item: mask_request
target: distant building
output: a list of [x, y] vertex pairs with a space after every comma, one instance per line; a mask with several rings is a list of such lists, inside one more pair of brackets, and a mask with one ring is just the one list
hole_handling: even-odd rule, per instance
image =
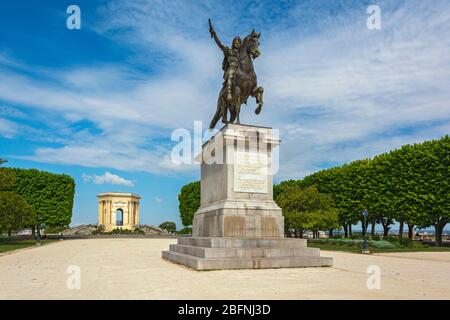
[[102, 193], [97, 196], [98, 200], [98, 225], [104, 226], [104, 231], [108, 232], [116, 228], [119, 228], [133, 230], [134, 228], [139, 226], [139, 214], [140, 196], [130, 193], [122, 193], [112, 192], [110, 193]]

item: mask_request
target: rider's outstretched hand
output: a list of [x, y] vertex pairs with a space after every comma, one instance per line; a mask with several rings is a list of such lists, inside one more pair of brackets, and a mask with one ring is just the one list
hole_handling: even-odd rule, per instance
[[215, 31], [211, 23], [211, 21], [212, 20], [208, 19], [209, 25], [209, 31], [211, 35], [212, 38], [215, 33]]

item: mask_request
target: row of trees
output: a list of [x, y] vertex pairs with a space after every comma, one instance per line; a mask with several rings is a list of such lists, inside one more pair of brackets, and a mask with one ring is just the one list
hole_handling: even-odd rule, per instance
[[[10, 191], [15, 185], [17, 179], [14, 173], [4, 168], [0, 168], [0, 233], [7, 232], [10, 236], [12, 230], [16, 230], [26, 226], [28, 227], [33, 225], [36, 218], [36, 214], [34, 210], [20, 194]], [[0, 165], [7, 161], [0, 159]]]
[[443, 229], [450, 219], [450, 137], [446, 136], [441, 139], [410, 145], [406, 145], [396, 150], [368, 159], [357, 161], [338, 167], [320, 171], [300, 180], [282, 182], [278, 188], [284, 188], [288, 186], [297, 186], [301, 188], [316, 186], [319, 192], [331, 195], [335, 207], [339, 209], [339, 224], [344, 228], [345, 236], [352, 235], [351, 226], [363, 220], [362, 212], [366, 207], [370, 213], [366, 223], [366, 230], [370, 223], [374, 234], [375, 224], [382, 224], [385, 237], [394, 223], [399, 222], [399, 233], [402, 238], [404, 225], [408, 225], [410, 238], [412, 238], [414, 227], [424, 228], [434, 226], [436, 236], [436, 245], [441, 245]]
[[[0, 232], [23, 229], [21, 228], [31, 228], [39, 232], [39, 227], [65, 227], [69, 225], [71, 221], [75, 189], [75, 183], [72, 177], [66, 175], [54, 174], [33, 169], [0, 168]], [[6, 162], [1, 159], [1, 163]]]

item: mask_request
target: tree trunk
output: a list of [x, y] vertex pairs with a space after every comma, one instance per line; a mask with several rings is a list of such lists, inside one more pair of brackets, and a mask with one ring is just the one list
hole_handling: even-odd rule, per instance
[[344, 231], [344, 237], [347, 238], [348, 238], [348, 225], [346, 224], [343, 225]]
[[440, 224], [438, 223], [439, 224], [435, 224], [435, 245], [436, 247], [440, 247], [442, 244], [442, 230]]
[[383, 224], [383, 238], [385, 239], [387, 238], [389, 233], [389, 229], [390, 229], [388, 225]]
[[375, 236], [375, 228], [376, 224], [374, 220], [371, 225], [371, 237], [374, 238]]
[[352, 224], [349, 224], [349, 237], [352, 237]]
[[435, 224], [435, 243], [436, 247], [438, 247], [442, 246], [442, 240], [443, 230], [447, 223], [448, 223], [448, 219], [442, 218]]
[[8, 237], [11, 237], [11, 229], [8, 229]]
[[330, 229], [329, 232], [329, 237], [330, 239], [333, 238], [333, 229]]
[[388, 223], [387, 219], [385, 223], [383, 219], [381, 219], [381, 223], [383, 228], [383, 237], [385, 240], [388, 236], [390, 228], [389, 225], [390, 227], [389, 221]]
[[36, 229], [38, 240], [39, 240], [43, 239], [41, 238], [41, 234], [40, 230], [39, 225], [36, 225]]
[[399, 239], [402, 239], [403, 237], [404, 222], [402, 221], [400, 221], [399, 230]]
[[413, 237], [414, 225], [410, 224], [408, 224], [408, 238], [411, 240], [413, 240]]

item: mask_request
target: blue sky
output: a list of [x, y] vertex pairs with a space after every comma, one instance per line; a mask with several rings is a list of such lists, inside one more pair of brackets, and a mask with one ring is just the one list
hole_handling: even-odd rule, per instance
[[[142, 195], [141, 222], [156, 225], [165, 220], [179, 221], [177, 195], [181, 186], [200, 177], [197, 165], [176, 165], [170, 161], [171, 133], [178, 128], [193, 130], [195, 120], [208, 124], [215, 110], [216, 98], [221, 82], [221, 54], [209, 36], [207, 20], [211, 16], [219, 36], [228, 44], [235, 34], [244, 36], [254, 28], [261, 33], [262, 56], [255, 61], [259, 84], [265, 87], [265, 106], [260, 116], [254, 116], [254, 101], [244, 108], [241, 119], [243, 123], [271, 126], [279, 129], [283, 144], [280, 150], [280, 171], [275, 179], [300, 178], [316, 170], [375, 155], [406, 144], [440, 137], [450, 132], [450, 105], [450, 3], [446, 1], [324, 1], [124, 1], [18, 1], [1, 2], [0, 9], [0, 157], [8, 159], [10, 166], [39, 169], [72, 175], [77, 182], [75, 205], [72, 224], [97, 222], [96, 194], [107, 191], [133, 192]], [[370, 30], [366, 27], [367, 7], [376, 3], [381, 9], [381, 30]], [[68, 30], [66, 9], [71, 3], [81, 7], [81, 30]]]

